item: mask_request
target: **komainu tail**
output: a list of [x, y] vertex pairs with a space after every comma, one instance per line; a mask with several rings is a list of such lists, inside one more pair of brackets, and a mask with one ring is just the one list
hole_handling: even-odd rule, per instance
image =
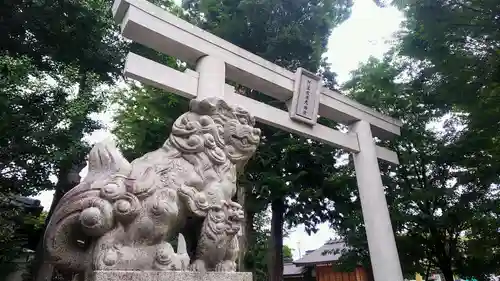
[[47, 227], [44, 238], [44, 246], [49, 260], [59, 269], [80, 272], [85, 271], [91, 263], [94, 240], [110, 231], [115, 225], [111, 198], [116, 195], [123, 192], [125, 188], [124, 182], [131, 169], [130, 163], [125, 159], [112, 141], [105, 141], [95, 145], [89, 154], [88, 173], [83, 181], [64, 195], [57, 206]]

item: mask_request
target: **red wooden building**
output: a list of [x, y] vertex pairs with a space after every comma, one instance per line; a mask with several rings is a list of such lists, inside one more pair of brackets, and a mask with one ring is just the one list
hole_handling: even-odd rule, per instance
[[360, 267], [351, 272], [343, 272], [336, 269], [335, 263], [340, 258], [342, 250], [347, 246], [341, 241], [330, 240], [321, 247], [315, 250], [307, 251], [303, 257], [293, 262], [284, 264], [284, 271], [283, 273], [285, 281], [369, 281], [367, 273], [364, 268]]

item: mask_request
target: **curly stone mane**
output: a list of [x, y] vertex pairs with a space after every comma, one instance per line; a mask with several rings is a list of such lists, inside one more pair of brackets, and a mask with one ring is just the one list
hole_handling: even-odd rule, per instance
[[[215, 98], [209, 98], [201, 101], [192, 100], [190, 104], [190, 111], [182, 115], [174, 122], [171, 134], [164, 146], [167, 150], [175, 150], [198, 169], [204, 169], [200, 164], [200, 154], [205, 154], [208, 158], [217, 167], [217, 171], [220, 175], [227, 171], [231, 163], [237, 165], [237, 172], [241, 172], [245, 164], [255, 151], [260, 140], [260, 130], [253, 127], [256, 124], [254, 118], [246, 111], [239, 107], [230, 107], [225, 101]], [[197, 154], [199, 159], [194, 158], [193, 154]], [[200, 170], [200, 174], [204, 173]]]

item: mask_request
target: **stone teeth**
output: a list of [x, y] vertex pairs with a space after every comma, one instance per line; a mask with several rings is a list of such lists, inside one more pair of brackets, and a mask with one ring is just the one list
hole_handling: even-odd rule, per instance
[[177, 254], [187, 254], [187, 250], [186, 243], [184, 236], [181, 234], [180, 233], [178, 237], [177, 248]]

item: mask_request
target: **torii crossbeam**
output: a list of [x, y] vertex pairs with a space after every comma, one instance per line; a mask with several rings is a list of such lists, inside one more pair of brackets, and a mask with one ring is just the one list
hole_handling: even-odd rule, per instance
[[[398, 165], [398, 158], [395, 152], [376, 145], [372, 137], [387, 138], [400, 134], [401, 122], [377, 112], [350, 99], [339, 93], [322, 87], [319, 78], [303, 69], [299, 69], [293, 73], [184, 21], [164, 10], [144, 0], [115, 0], [112, 11], [115, 19], [120, 24], [123, 37], [196, 66], [196, 71], [188, 70], [181, 72], [133, 53], [128, 54], [124, 71], [126, 76], [141, 82], [161, 88], [190, 99], [200, 99], [217, 95], [231, 104], [242, 105], [260, 122], [341, 148], [353, 153], [359, 192], [375, 281], [403, 281], [402, 274], [378, 164], [378, 159]], [[287, 103], [289, 113], [236, 93], [234, 87], [225, 84], [226, 79], [258, 91]], [[316, 123], [317, 115], [351, 126], [349, 132], [345, 133]]]

